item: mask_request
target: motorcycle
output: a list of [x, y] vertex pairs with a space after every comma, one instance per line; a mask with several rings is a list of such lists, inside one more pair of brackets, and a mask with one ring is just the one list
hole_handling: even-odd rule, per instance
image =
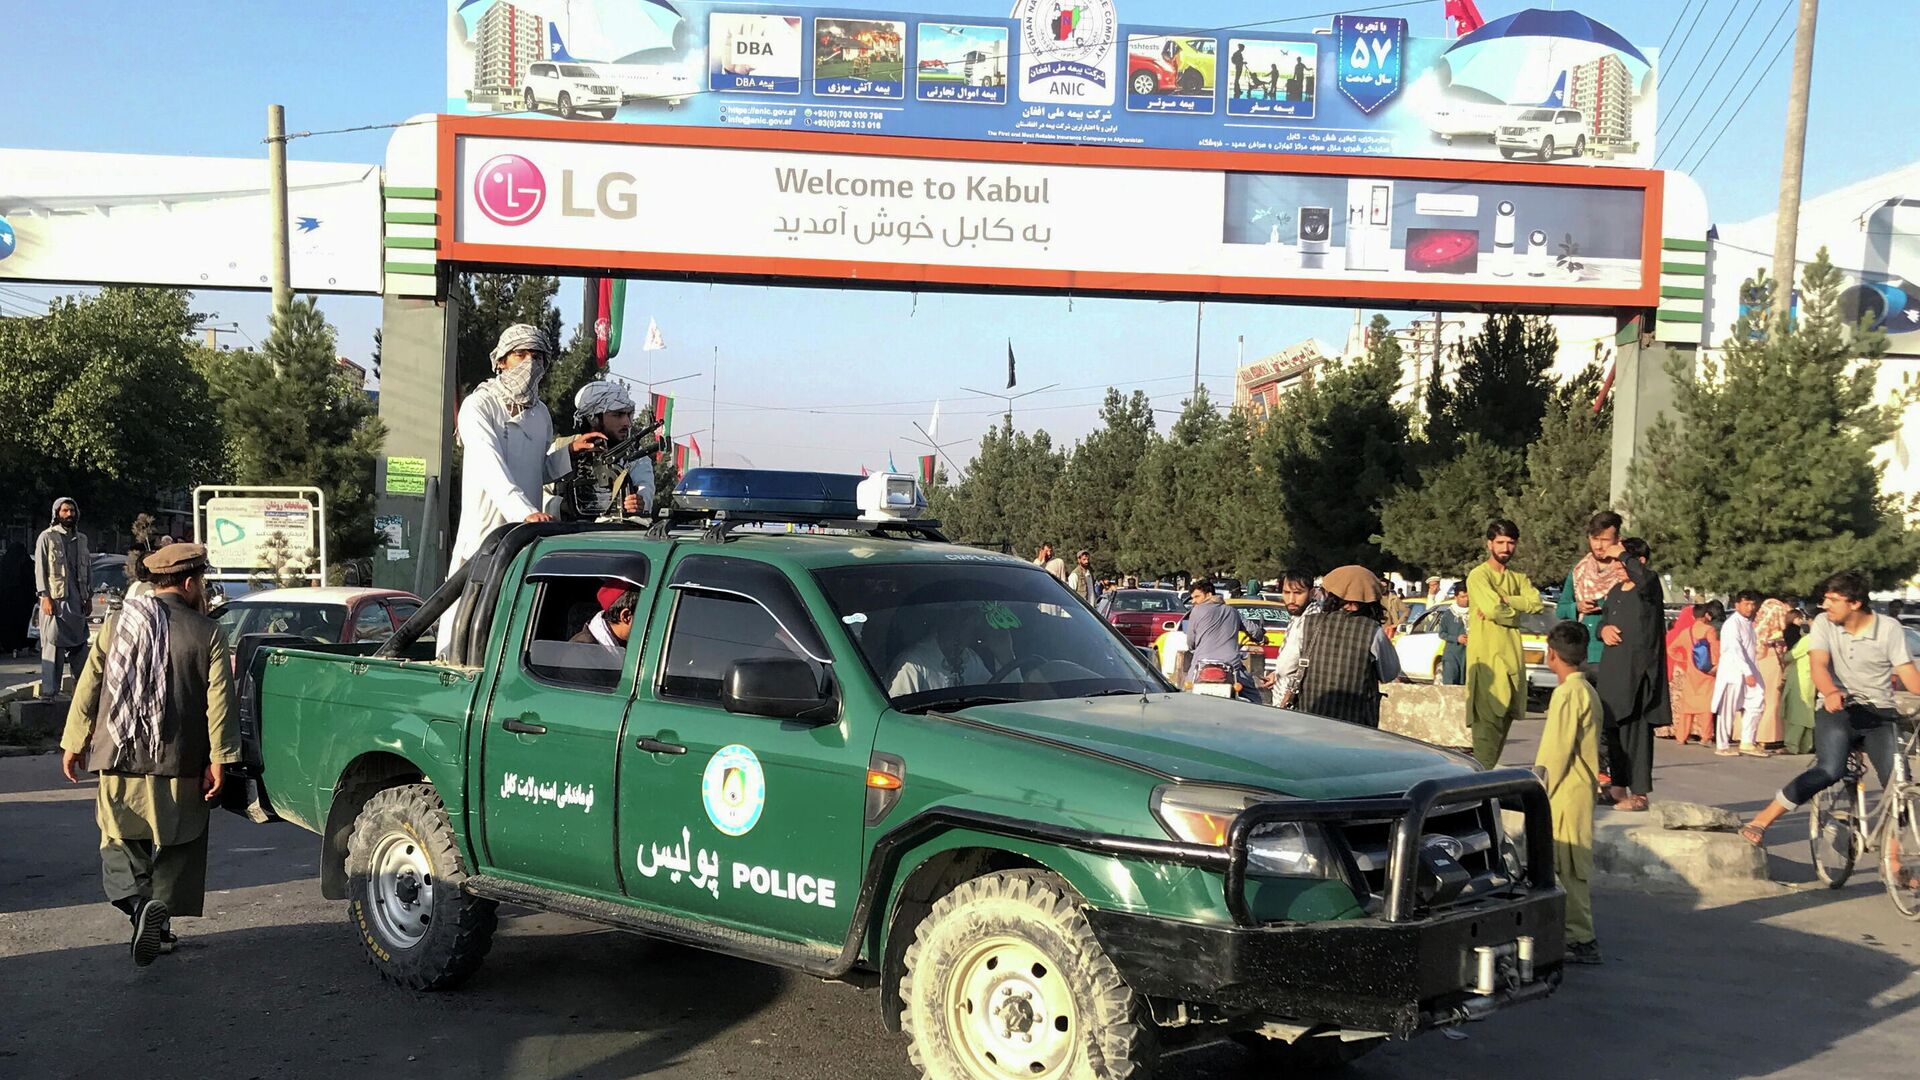
[[1237, 679], [1233, 667], [1227, 663], [1211, 661], [1201, 661], [1195, 671], [1191, 689], [1193, 693], [1224, 698], [1234, 698], [1238, 692]]

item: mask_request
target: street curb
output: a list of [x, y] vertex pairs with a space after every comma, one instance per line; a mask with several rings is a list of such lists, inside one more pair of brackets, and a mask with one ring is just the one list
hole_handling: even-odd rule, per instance
[[[1769, 877], [1766, 852], [1750, 844], [1736, 832], [1663, 828], [1657, 815], [1595, 808], [1593, 855], [1594, 885], [1618, 890], [1710, 900], [1736, 900], [1791, 891]], [[1516, 811], [1506, 811], [1506, 827], [1517, 836], [1525, 821]]]

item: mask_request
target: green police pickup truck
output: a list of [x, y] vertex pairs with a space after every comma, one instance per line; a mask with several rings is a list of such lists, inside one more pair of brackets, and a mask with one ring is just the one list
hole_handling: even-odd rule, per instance
[[[1291, 712], [1174, 692], [1125, 640], [1039, 566], [944, 541], [907, 478], [693, 470], [653, 528], [554, 524], [505, 526], [385, 645], [318, 646], [248, 638], [240, 648], [249, 807], [320, 834], [323, 894], [347, 901], [351, 926], [384, 979], [423, 991], [458, 985], [487, 955], [498, 902], [524, 905], [809, 973], [879, 986], [883, 1022], [910, 1034], [912, 1060], [929, 1078], [1136, 1077], [1150, 1073], [1158, 1049], [1196, 1038], [1234, 1037], [1271, 1065], [1335, 1066], [1389, 1039], [1475, 1019], [1553, 991], [1562, 967], [1564, 894], [1554, 885], [1546, 793], [1527, 771], [1481, 772], [1467, 759], [1389, 734]], [[438, 657], [420, 635], [457, 601], [452, 634]], [[1525, 811], [1521, 835], [1503, 831], [1502, 806]]]

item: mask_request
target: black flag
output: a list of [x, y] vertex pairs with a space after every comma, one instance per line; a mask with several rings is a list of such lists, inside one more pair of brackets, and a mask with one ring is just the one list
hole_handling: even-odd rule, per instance
[[1009, 338], [1007, 350], [1007, 379], [1006, 388], [1011, 389], [1016, 385], [1015, 362], [1015, 355]]

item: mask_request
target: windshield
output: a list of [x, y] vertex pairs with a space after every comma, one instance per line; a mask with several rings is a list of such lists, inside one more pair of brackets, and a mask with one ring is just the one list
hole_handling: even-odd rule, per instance
[[1114, 595], [1110, 607], [1113, 612], [1152, 612], [1157, 613], [1182, 611], [1186, 605], [1186, 597], [1176, 592], [1144, 591], [1121, 591]]
[[561, 76], [572, 78], [599, 78], [598, 74], [595, 70], [583, 65], [573, 64], [561, 64], [558, 71]]
[[341, 640], [346, 614], [345, 606], [304, 603], [257, 602], [228, 604], [217, 616], [217, 622], [229, 647], [234, 647], [240, 637], [247, 634], [294, 634], [318, 643], [336, 643]]
[[1547, 609], [1540, 612], [1519, 615], [1520, 628], [1523, 634], [1546, 636], [1558, 621], [1553, 609]]
[[1235, 604], [1234, 608], [1246, 622], [1281, 627], [1285, 627], [1291, 618], [1284, 607], [1278, 604], [1267, 605]]
[[1099, 694], [1160, 692], [1166, 688], [1132, 648], [1089, 609], [1042, 569], [1021, 564], [907, 564], [881, 567], [850, 567], [815, 572], [816, 580], [868, 666], [897, 709], [911, 711], [1017, 701], [1039, 701]]
[[1528, 121], [1550, 121], [1554, 120], [1554, 114], [1551, 110], [1543, 109], [1531, 109], [1523, 111], [1520, 115], [1520, 119]]

